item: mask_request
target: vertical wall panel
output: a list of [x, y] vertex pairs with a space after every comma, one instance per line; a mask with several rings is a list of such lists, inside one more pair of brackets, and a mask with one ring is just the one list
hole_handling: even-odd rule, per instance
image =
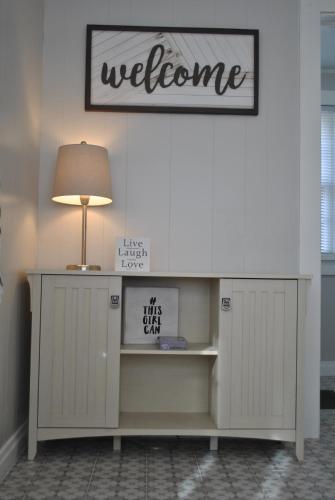
[[[214, 26], [220, 28], [220, 27], [227, 28], [248, 28], [247, 19], [248, 21], [248, 11], [245, 0], [235, 0], [232, 2], [228, 2], [220, 0], [212, 0], [213, 7], [214, 11]], [[253, 27], [257, 29], [257, 26]]]
[[128, 131], [128, 138], [129, 142], [128, 151], [126, 210], [126, 234], [130, 236], [142, 236], [152, 238], [151, 247], [152, 256], [151, 261], [153, 269], [168, 270], [169, 203], [170, 199], [170, 143], [171, 139], [170, 120], [167, 115], [144, 116], [132, 115]]
[[213, 271], [224, 271], [229, 272], [232, 267], [237, 272], [243, 272], [244, 268], [245, 249], [244, 240], [245, 224], [244, 175], [246, 160], [245, 142], [246, 132], [246, 123], [238, 117], [226, 117], [222, 119], [215, 118], [214, 145], [214, 157], [212, 202], [213, 206], [212, 215], [213, 219], [212, 254], [213, 262], [212, 267]]
[[271, 61], [276, 57], [276, 51], [269, 50], [267, 41], [273, 26], [269, 20], [272, 16], [271, 11], [271, 3], [266, 0], [256, 0], [252, 6], [248, 1], [247, 9], [248, 27], [260, 29], [260, 63], [259, 86], [260, 90], [259, 113], [255, 120], [246, 120], [246, 137], [245, 141], [246, 159], [245, 167], [244, 216], [244, 234], [245, 268], [253, 272], [258, 272], [264, 269], [269, 258], [273, 259], [268, 253], [268, 172], [269, 150], [267, 141], [269, 130], [275, 117], [268, 117], [268, 106], [271, 99], [269, 82], [271, 69], [270, 68]]
[[[297, 3], [289, 0], [280, 1], [273, 0], [269, 2], [272, 13], [278, 21], [277, 25], [272, 26], [268, 34], [268, 42], [264, 48], [268, 54], [269, 65], [268, 80], [268, 91], [269, 99], [267, 105], [268, 122], [272, 123], [267, 132], [268, 157], [267, 161], [268, 179], [268, 202], [267, 206], [268, 220], [268, 229], [267, 252], [269, 256], [276, 255], [276, 261], [272, 258], [268, 258], [266, 264], [268, 271], [277, 272], [287, 265], [287, 256], [291, 255], [293, 260], [298, 261], [298, 232], [299, 196], [297, 187], [299, 182], [299, 172], [295, 167], [298, 162], [298, 140], [287, 125], [295, 121], [299, 108], [299, 102], [295, 97], [298, 91], [299, 81], [299, 74], [294, 70], [287, 79], [287, 67], [295, 68], [297, 64], [297, 54], [293, 44], [292, 36], [297, 29], [298, 7]], [[277, 84], [280, 80], [280, 92]], [[288, 108], [287, 102], [292, 103]]]
[[215, 3], [211, 1], [206, 2], [205, 9], [202, 0], [174, 0], [175, 6], [175, 17], [176, 25], [183, 26], [201, 26], [208, 27], [212, 26], [215, 21]]
[[[297, 272], [298, 196], [298, 167], [296, 145], [298, 141], [298, 60], [297, 1], [255, 0], [209, 0], [205, 3], [191, 0], [109, 0], [97, 1], [61, 0], [56, 2], [48, 0], [46, 4], [44, 68], [43, 129], [41, 156], [39, 264], [44, 267], [63, 267], [66, 263], [78, 261], [80, 246], [80, 212], [72, 207], [61, 207], [49, 201], [57, 147], [62, 143], [76, 142], [82, 139], [106, 146], [109, 151], [113, 181], [113, 205], [89, 211], [88, 258], [93, 263], [102, 263], [105, 268], [113, 268], [115, 237], [120, 236], [149, 236], [152, 242], [152, 270]], [[177, 25], [260, 29], [260, 113], [258, 117], [105, 113], [84, 111], [84, 74], [85, 28], [87, 23], [155, 25], [162, 26]]]
[[141, 0], [140, 2], [137, 0], [131, 0], [131, 10], [130, 15], [127, 21], [130, 24], [148, 26], [153, 25], [157, 25], [157, 19], [164, 20], [164, 25], [167, 26], [173, 25], [174, 17], [174, 8], [175, 0]]
[[187, 116], [188, 117], [173, 117], [171, 125], [172, 129], [171, 152], [171, 191], [170, 208], [171, 212], [170, 227], [170, 261], [169, 266], [171, 270], [188, 271], [197, 270], [201, 272], [211, 268], [212, 220], [212, 176], [213, 154], [213, 118], [201, 116], [196, 118]]

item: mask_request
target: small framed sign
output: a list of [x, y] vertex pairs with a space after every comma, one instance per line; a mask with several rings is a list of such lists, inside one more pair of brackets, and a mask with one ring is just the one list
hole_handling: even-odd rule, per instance
[[150, 272], [150, 238], [133, 238], [127, 237], [125, 238], [119, 238], [116, 240], [115, 259], [115, 271], [146, 272]]
[[258, 30], [243, 29], [189, 28], [87, 25], [86, 57], [85, 109], [89, 111], [163, 112], [176, 113], [202, 113], [258, 115], [259, 34]]
[[139, 344], [156, 343], [159, 336], [178, 336], [179, 289], [172, 287], [126, 287], [124, 301], [125, 305], [124, 312], [124, 325], [123, 344]]

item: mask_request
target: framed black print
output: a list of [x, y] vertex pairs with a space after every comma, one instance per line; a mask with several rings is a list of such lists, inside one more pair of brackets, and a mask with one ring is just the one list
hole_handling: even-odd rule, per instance
[[259, 34], [258, 30], [237, 29], [183, 28], [92, 25], [87, 25], [86, 54], [85, 109], [91, 111], [190, 113], [254, 115], [258, 115]]

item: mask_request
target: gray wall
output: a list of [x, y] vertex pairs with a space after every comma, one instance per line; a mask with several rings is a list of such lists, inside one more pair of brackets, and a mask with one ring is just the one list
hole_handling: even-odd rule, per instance
[[0, 447], [27, 418], [29, 341], [29, 296], [23, 273], [26, 268], [34, 266], [36, 261], [36, 235], [38, 170], [39, 156], [40, 89], [42, 50], [43, 16], [43, 0], [1, 0], [0, 5], [0, 164], [1, 197], [0, 201], [2, 216], [0, 220], [1, 224], [0, 270], [5, 286], [3, 299], [0, 305]]
[[322, 285], [321, 292], [321, 361], [335, 361], [335, 275], [323, 275], [321, 281]]
[[[110, 153], [113, 188], [113, 202], [111, 206], [90, 210], [88, 233], [88, 260], [109, 269], [114, 267], [114, 237], [126, 235], [150, 237], [152, 242], [152, 270], [263, 272], [298, 272], [299, 198], [299, 51], [298, 2], [290, 0], [146, 0], [46, 0], [43, 78], [43, 105], [39, 202], [39, 253], [38, 262], [41, 267], [61, 267], [80, 258], [80, 212], [78, 208], [56, 204], [50, 201], [57, 149], [60, 144], [85, 141], [106, 146]], [[84, 112], [85, 29], [87, 23], [253, 28], [260, 29], [260, 114], [256, 117], [230, 116], [106, 113]]]

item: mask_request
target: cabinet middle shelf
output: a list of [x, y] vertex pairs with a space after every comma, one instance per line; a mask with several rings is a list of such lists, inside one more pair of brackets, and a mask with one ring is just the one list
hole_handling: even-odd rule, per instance
[[183, 356], [187, 355], [216, 356], [218, 355], [218, 348], [207, 343], [189, 343], [187, 349], [181, 349], [161, 350], [157, 344], [121, 344], [120, 349], [120, 354], [123, 355], [170, 355], [168, 356], [175, 355]]

